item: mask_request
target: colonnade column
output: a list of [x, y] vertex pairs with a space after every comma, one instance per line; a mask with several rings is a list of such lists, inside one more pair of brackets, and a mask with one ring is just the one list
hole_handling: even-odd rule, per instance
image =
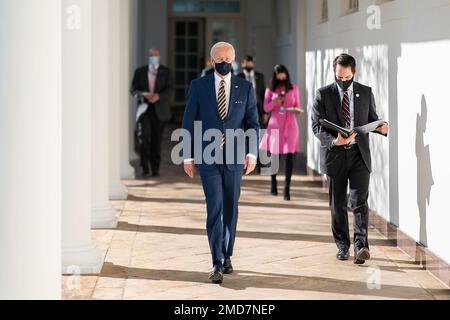
[[0, 250], [1, 254], [0, 273], [0, 300], [61, 299], [61, 103], [61, 5], [59, 0], [28, 1], [24, 0], [1, 0], [0, 5], [0, 178]]
[[[63, 219], [62, 224], [62, 255], [63, 273], [74, 273], [90, 274], [100, 272], [103, 262], [103, 253], [95, 247], [91, 238], [92, 182], [92, 65], [92, 34], [91, 13], [93, 0], [63, 0], [63, 14], [65, 20], [63, 26], [63, 44], [62, 101], [63, 107], [62, 171], [63, 175], [62, 200]], [[25, 1], [29, 3], [34, 1]]]

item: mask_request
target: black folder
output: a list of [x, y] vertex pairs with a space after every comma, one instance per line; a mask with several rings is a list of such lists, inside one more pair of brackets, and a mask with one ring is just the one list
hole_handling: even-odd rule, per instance
[[376, 121], [363, 126], [358, 127], [353, 129], [349, 129], [341, 127], [325, 119], [321, 119], [319, 122], [321, 126], [329, 130], [339, 133], [346, 139], [350, 137], [353, 133], [361, 134], [365, 134], [373, 132], [376, 132], [377, 129], [385, 124], [388, 124], [388, 122], [381, 120]]

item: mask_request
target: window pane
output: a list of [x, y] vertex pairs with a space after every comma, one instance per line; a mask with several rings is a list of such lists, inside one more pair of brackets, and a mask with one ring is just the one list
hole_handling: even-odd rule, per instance
[[198, 30], [198, 23], [196, 22], [191, 22], [190, 24], [189, 22], [188, 31], [188, 35], [191, 36], [198, 36], [199, 31]]
[[185, 36], [186, 34], [186, 24], [183, 22], [177, 22], [176, 25], [176, 35], [179, 36]]
[[197, 53], [198, 51], [198, 39], [189, 39], [188, 42], [188, 52], [193, 53]]
[[184, 87], [182, 88], [177, 88], [175, 91], [175, 95], [176, 101], [185, 101], [185, 89]]
[[175, 51], [179, 53], [182, 53], [186, 51], [186, 43], [185, 39], [176, 39], [176, 42]]
[[184, 86], [186, 81], [185, 72], [176, 72], [176, 85], [179, 86]]
[[238, 13], [241, 11], [241, 7], [240, 0], [215, 0], [217, 1], [209, 0], [173, 0], [173, 4], [172, 8], [173, 12], [177, 13], [196, 12], [205, 12], [228, 13]]
[[178, 69], [182, 69], [186, 67], [185, 58], [185, 56], [183, 55], [176, 55], [176, 59], [175, 57], [176, 63], [176, 68]]
[[198, 60], [197, 56], [195, 55], [192, 55], [188, 56], [188, 68], [191, 69], [199, 69]]

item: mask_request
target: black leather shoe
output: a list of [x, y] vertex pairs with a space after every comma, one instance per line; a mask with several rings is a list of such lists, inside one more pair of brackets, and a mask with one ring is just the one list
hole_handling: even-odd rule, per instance
[[232, 259], [228, 258], [225, 260], [224, 267], [224, 274], [232, 274], [234, 270], [232, 265], [231, 260]]
[[150, 173], [148, 173], [144, 172], [142, 175], [142, 177], [146, 179], [151, 177]]
[[221, 284], [223, 281], [223, 270], [222, 268], [218, 266], [214, 266], [211, 271], [209, 275], [209, 279], [212, 283], [217, 284]]
[[290, 201], [291, 199], [290, 192], [285, 190], [284, 193], [284, 200], [286, 201]]
[[153, 178], [159, 178], [160, 176], [159, 172], [154, 172], [152, 175]]
[[370, 260], [370, 253], [369, 249], [361, 246], [356, 246], [355, 249], [354, 264], [358, 264], [359, 265], [364, 264], [366, 260]]
[[338, 260], [343, 261], [349, 260], [349, 250], [345, 248], [341, 248], [336, 255], [336, 257]]

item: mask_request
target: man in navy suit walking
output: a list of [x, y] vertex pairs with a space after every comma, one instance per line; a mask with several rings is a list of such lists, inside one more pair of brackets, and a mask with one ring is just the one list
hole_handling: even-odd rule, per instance
[[[232, 64], [235, 60], [235, 50], [231, 44], [224, 42], [218, 42], [211, 50], [211, 58], [215, 73], [192, 81], [183, 121], [183, 128], [190, 133], [192, 147], [199, 137], [194, 137], [195, 123], [201, 123], [201, 134], [206, 136], [208, 131], [212, 130], [220, 133], [214, 136], [214, 141], [218, 147], [211, 153], [215, 160], [211, 162], [204, 158], [205, 149], [209, 151], [208, 142], [202, 141], [201, 147], [202, 155], [194, 157], [194, 147], [190, 150], [192, 154], [183, 154], [184, 162], [184, 170], [189, 177], [194, 178], [197, 166], [199, 171], [206, 199], [207, 211], [207, 230], [212, 258], [212, 269], [209, 276], [209, 280], [214, 283], [223, 283], [223, 274], [230, 274], [234, 271], [231, 262], [235, 240], [238, 217], [238, 204], [243, 173], [247, 175], [255, 170], [258, 152], [258, 135], [260, 127], [256, 100], [251, 82], [232, 75]], [[230, 132], [236, 132], [245, 133], [245, 138], [238, 134], [230, 135]]]

